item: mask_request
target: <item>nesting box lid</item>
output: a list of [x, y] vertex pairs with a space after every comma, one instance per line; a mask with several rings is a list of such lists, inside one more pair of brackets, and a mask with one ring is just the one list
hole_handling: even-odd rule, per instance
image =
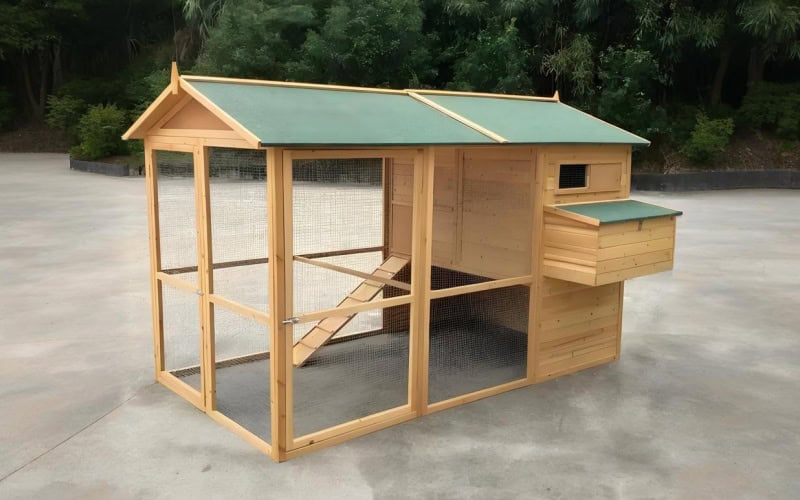
[[667, 208], [634, 200], [616, 200], [591, 203], [583, 203], [553, 206], [548, 207], [548, 211], [583, 222], [597, 226], [607, 224], [649, 219], [659, 217], [682, 215], [683, 212]]

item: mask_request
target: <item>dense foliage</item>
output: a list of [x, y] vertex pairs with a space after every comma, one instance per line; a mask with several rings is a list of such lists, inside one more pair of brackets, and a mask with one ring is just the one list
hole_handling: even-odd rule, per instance
[[89, 107], [87, 112], [80, 118], [77, 128], [77, 134], [79, 142], [70, 152], [75, 158], [91, 160], [126, 152], [126, 146], [121, 137], [128, 125], [126, 113], [113, 105], [95, 105]]
[[79, 136], [81, 116], [113, 104], [129, 123], [167, 85], [169, 60], [177, 58], [182, 71], [229, 76], [374, 86], [451, 88], [463, 90], [550, 95], [558, 88], [562, 100], [701, 162], [712, 160], [729, 141], [733, 128], [766, 130], [792, 142], [800, 138], [800, 0], [380, 0], [130, 0], [122, 3], [99, 0], [7, 0], [0, 5], [4, 26], [0, 36], [0, 127], [21, 123], [26, 115]]

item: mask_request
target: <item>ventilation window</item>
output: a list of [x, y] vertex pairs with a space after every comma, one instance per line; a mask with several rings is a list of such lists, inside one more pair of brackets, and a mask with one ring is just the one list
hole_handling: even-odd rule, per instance
[[587, 164], [561, 164], [559, 172], [559, 189], [582, 188], [587, 186]]

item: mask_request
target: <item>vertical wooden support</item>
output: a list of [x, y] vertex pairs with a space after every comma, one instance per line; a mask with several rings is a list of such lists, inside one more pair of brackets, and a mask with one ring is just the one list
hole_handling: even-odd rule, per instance
[[429, 339], [432, 236], [434, 170], [434, 149], [429, 147], [418, 151], [414, 161], [412, 235], [412, 287], [410, 347], [409, 403], [418, 416], [427, 413], [428, 397]]
[[210, 201], [209, 147], [197, 146], [194, 151], [195, 183], [197, 206], [198, 282], [201, 292], [200, 308], [201, 320], [201, 366], [203, 405], [206, 411], [210, 412], [216, 410], [215, 385], [215, 361], [214, 314], [213, 307], [208, 298], [213, 293], [212, 248]]
[[[285, 190], [283, 149], [278, 148], [267, 148], [268, 211], [269, 241], [269, 259], [268, 264], [270, 281], [270, 385], [272, 458], [276, 461], [285, 460], [291, 438], [288, 413], [290, 400], [287, 396], [287, 378], [291, 376], [291, 325], [283, 324], [283, 320], [291, 316], [291, 274], [287, 275], [287, 266], [291, 270], [291, 254], [286, 254], [287, 238], [287, 230], [291, 232], [291, 196], [286, 201]], [[291, 188], [291, 161], [289, 161], [289, 188]], [[287, 228], [287, 210], [289, 227]], [[288, 238], [291, 245], [291, 233]]]
[[532, 187], [532, 207], [533, 212], [531, 250], [531, 270], [532, 280], [529, 293], [529, 306], [527, 368], [527, 382], [534, 383], [536, 375], [536, 364], [538, 360], [538, 341], [539, 319], [541, 302], [543, 247], [544, 223], [544, 195], [547, 175], [545, 167], [545, 157], [541, 148], [532, 150], [531, 155], [532, 167], [534, 171], [534, 181]]
[[156, 277], [156, 273], [161, 270], [159, 223], [157, 185], [157, 172], [156, 153], [145, 139], [145, 178], [148, 212], [148, 220], [150, 271], [151, 297], [153, 325], [154, 357], [155, 365], [155, 375], [156, 381], [165, 368], [163, 345], [163, 328], [162, 295], [161, 285]]

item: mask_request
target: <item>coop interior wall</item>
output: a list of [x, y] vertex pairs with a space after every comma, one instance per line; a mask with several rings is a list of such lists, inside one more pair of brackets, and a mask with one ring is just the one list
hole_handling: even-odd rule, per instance
[[[619, 351], [622, 283], [590, 288], [541, 277], [543, 204], [628, 197], [629, 147], [439, 148], [337, 152], [207, 148], [213, 140], [174, 136], [162, 131], [148, 139], [146, 146], [151, 233], [160, 236], [151, 242], [157, 379], [275, 459], [283, 460], [421, 415], [617, 358]], [[323, 321], [355, 315], [305, 366], [293, 366], [295, 344]], [[411, 262], [389, 278], [399, 286], [384, 285], [374, 298], [363, 305], [347, 299], [381, 263], [394, 256]], [[558, 190], [556, 180], [559, 163], [587, 162], [598, 180], [579, 192]], [[325, 166], [324, 160], [352, 161], [352, 178], [336, 179], [314, 178]], [[171, 179], [167, 159], [180, 153], [193, 158], [191, 176]], [[363, 223], [365, 231], [337, 246], [337, 237]], [[169, 315], [182, 307], [187, 321], [177, 330]], [[364, 392], [382, 395], [359, 400], [352, 381], [359, 380]], [[226, 136], [215, 140], [223, 145], [242, 146]], [[301, 317], [298, 325], [281, 323], [288, 317]], [[176, 256], [166, 251], [174, 241], [179, 241]], [[323, 287], [327, 292], [315, 298], [311, 291]], [[184, 207], [184, 213], [169, 216], [174, 207]], [[314, 204], [323, 203], [329, 210], [315, 211]], [[179, 114], [164, 121], [181, 124]], [[358, 179], [357, 171], [375, 172]], [[191, 359], [178, 360], [180, 352]]]

